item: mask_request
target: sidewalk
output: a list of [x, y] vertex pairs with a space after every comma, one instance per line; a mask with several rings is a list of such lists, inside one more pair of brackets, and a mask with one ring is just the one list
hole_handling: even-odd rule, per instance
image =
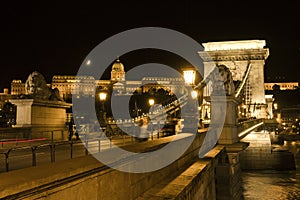
[[[89, 142], [102, 140], [100, 141], [107, 141], [119, 146], [142, 142], [141, 141], [143, 140], [138, 141], [134, 136], [128, 135], [115, 135], [108, 137], [104, 136], [103, 133], [97, 132], [91, 132], [87, 135], [88, 137], [87, 138], [84, 134], [80, 135], [80, 140], [75, 140], [75, 137], [71, 140], [75, 143], [85, 142], [86, 139]], [[13, 148], [19, 148], [26, 147], [39, 146], [45, 144], [51, 144], [52, 142], [57, 144], [60, 143], [67, 143], [71, 141], [65, 140], [55, 140], [53, 141], [49, 139], [45, 138], [37, 138], [35, 139], [4, 139], [0, 140], [0, 150], [5, 150]], [[163, 134], [160, 132], [158, 136], [157, 131], [152, 134], [151, 136], [151, 132], [147, 140], [145, 137], [145, 141], [146, 141], [158, 140], [162, 138], [169, 137], [168, 136]], [[198, 129], [198, 133], [206, 132], [208, 128]], [[174, 136], [175, 135], [170, 135], [170, 136]], [[176, 133], [179, 134], [181, 133]]]

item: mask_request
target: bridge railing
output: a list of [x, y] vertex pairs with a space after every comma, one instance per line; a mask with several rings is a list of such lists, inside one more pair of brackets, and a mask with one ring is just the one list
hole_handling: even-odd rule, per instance
[[33, 143], [47, 141], [51, 141], [51, 142], [64, 140], [67, 137], [63, 136], [69, 133], [68, 132], [67, 128], [62, 128], [64, 129], [50, 130], [41, 131], [37, 131], [31, 132], [33, 131], [28, 130], [26, 136], [23, 131], [19, 133], [15, 131], [8, 137], [7, 138], [8, 134], [4, 135], [5, 134], [1, 135], [0, 140], [0, 149], [3, 148], [7, 148], [21, 146], [29, 146]]
[[[0, 171], [3, 170], [7, 172], [11, 170], [11, 165], [15, 165], [18, 161], [12, 157], [15, 155], [18, 155], [27, 152], [31, 152], [29, 157], [31, 157], [31, 166], [36, 166], [38, 162], [38, 158], [41, 155], [48, 157], [49, 155], [49, 162], [56, 162], [57, 158], [57, 154], [59, 149], [64, 149], [65, 158], [70, 159], [76, 157], [90, 154], [89, 149], [90, 144], [96, 145], [95, 151], [99, 152], [103, 149], [103, 145], [108, 146], [108, 148], [112, 148], [112, 143], [119, 142], [120, 140], [121, 145], [127, 143], [132, 143], [136, 142], [130, 139], [132, 138], [117, 138], [117, 136], [113, 136], [106, 140], [100, 137], [94, 137], [90, 138], [88, 134], [84, 134], [80, 136], [81, 140], [61, 141], [56, 141], [52, 142], [48, 140], [49, 141], [31, 141], [28, 145], [22, 146], [17, 146], [5, 148], [0, 148]], [[28, 165], [27, 161], [24, 165]], [[23, 166], [16, 168], [24, 168]], [[75, 154], [76, 152], [77, 156]]]
[[248, 133], [260, 126], [264, 123], [263, 120], [264, 119], [251, 119], [241, 122], [239, 122], [237, 128], [238, 135], [240, 139], [246, 136], [247, 134]]
[[[111, 130], [114, 131], [104, 137], [105, 132], [88, 132], [93, 130], [87, 126], [79, 127], [83, 130], [79, 134], [80, 140], [61, 141], [57, 141], [49, 139], [42, 138], [40, 139], [22, 140], [22, 144], [18, 141], [2, 141], [0, 152], [0, 172], [13, 170], [11, 166], [15, 166], [18, 161], [13, 156], [20, 156], [24, 152], [28, 153], [29, 158], [24, 165], [29, 166], [35, 166], [39, 164], [41, 156], [49, 158], [47, 162], [55, 162], [62, 159], [58, 157], [59, 150], [63, 150], [64, 159], [71, 159], [75, 157], [88, 155], [93, 153], [97, 153], [104, 150], [113, 148], [113, 144], [122, 145], [120, 146], [137, 143], [141, 142], [133, 136], [133, 132], [138, 131], [136, 129], [141, 128], [138, 126], [128, 126], [131, 124], [113, 124], [117, 127], [121, 127]], [[159, 124], [153, 124], [152, 128], [149, 132], [148, 141], [153, 140], [157, 140], [167, 135], [160, 131], [156, 132], [153, 130], [158, 130], [163, 126]], [[128, 130], [132, 135], [125, 134]], [[17, 169], [24, 168], [22, 164], [22, 167], [17, 166]]]
[[[171, 113], [178, 109], [179, 106], [185, 106], [187, 101], [188, 96], [186, 95], [184, 95], [179, 98], [174, 100], [174, 101], [169, 102], [169, 100], [165, 101], [167, 102], [163, 102], [159, 103], [162, 104], [156, 107], [156, 108], [152, 110], [148, 113], [140, 115], [135, 117], [135, 119], [142, 119], [145, 116], [150, 116], [152, 120], [153, 119], [156, 119], [162, 117], [163, 117], [167, 114], [165, 113]], [[135, 120], [133, 119], [123, 119], [122, 122], [130, 121]]]

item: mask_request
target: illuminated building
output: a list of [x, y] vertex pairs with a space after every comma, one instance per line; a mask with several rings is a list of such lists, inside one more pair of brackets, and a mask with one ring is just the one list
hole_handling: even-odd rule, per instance
[[22, 82], [22, 80], [13, 80], [11, 83], [11, 95], [18, 95], [25, 94], [25, 83]]
[[299, 87], [299, 83], [297, 82], [275, 82], [277, 83], [273, 82], [275, 83], [264, 83], [265, 90], [273, 90], [273, 86], [276, 85], [278, 85], [281, 91], [282, 90], [294, 90], [298, 88]]

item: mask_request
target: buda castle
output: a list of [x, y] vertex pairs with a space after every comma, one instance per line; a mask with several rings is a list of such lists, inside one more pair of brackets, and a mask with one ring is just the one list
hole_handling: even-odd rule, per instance
[[[183, 78], [179, 77], [144, 77], [140, 80], [126, 80], [124, 66], [120, 60], [121, 59], [116, 59], [111, 68], [110, 76], [110, 80], [97, 80], [92, 76], [61, 75], [54, 75], [51, 83], [47, 85], [52, 89], [57, 88], [59, 91], [61, 98], [65, 99], [65, 100], [72, 97], [72, 95], [89, 95], [95, 95], [96, 89], [100, 91], [108, 91], [113, 89], [115, 95], [132, 95], [133, 92], [141, 93], [148, 92], [152, 88], [162, 88], [170, 93], [174, 93], [183, 94], [183, 88], [184, 82]], [[13, 80], [11, 83], [11, 95], [18, 95], [25, 94], [25, 83], [22, 82], [22, 80]]]

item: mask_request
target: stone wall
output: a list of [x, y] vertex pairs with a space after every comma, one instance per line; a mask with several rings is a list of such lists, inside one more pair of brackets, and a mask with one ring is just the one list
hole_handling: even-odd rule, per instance
[[[71, 104], [65, 102], [59, 101], [51, 101], [31, 99], [12, 99], [9, 101], [17, 106], [16, 121], [16, 125], [14, 125], [12, 130], [16, 129], [15, 133], [18, 133], [22, 139], [26, 139], [43, 138], [61, 140], [67, 140], [68, 136], [68, 133], [66, 125], [66, 109], [70, 108]], [[31, 130], [30, 131], [20, 135], [20, 130], [25, 129]]]
[[[220, 163], [220, 164], [216, 166], [216, 189], [217, 199], [220, 200], [238, 200], [242, 199], [242, 189], [241, 184], [242, 186], [241, 171], [239, 159], [234, 162], [228, 162]], [[236, 155], [238, 159], [239, 155], [234, 154]]]
[[271, 169], [272, 167], [271, 161], [272, 159], [272, 150], [270, 138], [268, 133], [254, 132], [252, 132], [242, 139], [242, 141], [250, 143], [249, 147], [243, 152], [241, 154], [241, 168], [244, 169]]
[[65, 102], [59, 101], [50, 101], [31, 99], [11, 99], [10, 102], [17, 106], [16, 121], [16, 125], [13, 127], [23, 127], [46, 126], [58, 126], [56, 127], [64, 126], [66, 121], [66, 109], [71, 107], [71, 104]]
[[[225, 152], [223, 146], [218, 146], [206, 154], [205, 158], [201, 159], [196, 159], [193, 164], [192, 164], [184, 170], [165, 179], [158, 184], [153, 187], [140, 196], [137, 200], [156, 199], [176, 199], [193, 200], [212, 199], [216, 199], [218, 194], [216, 188], [216, 169], [220, 162], [220, 158]], [[220, 192], [218, 196], [223, 196]]]
[[22, 128], [13, 128], [10, 127], [6, 128], [0, 128], [0, 139], [20, 139], [29, 138], [31, 134], [31, 129], [30, 127]]
[[268, 169], [285, 170], [290, 170], [295, 169], [295, 162], [293, 154], [291, 152], [280, 150], [275, 150], [272, 148], [270, 136], [268, 132], [252, 132], [242, 139], [242, 141], [251, 143], [245, 151], [241, 153], [240, 157], [241, 169], [252, 170], [264, 170]]
[[33, 127], [26, 127], [6, 128], [0, 128], [0, 139], [8, 140], [6, 139], [23, 140], [30, 139], [45, 138], [48, 140], [52, 140], [63, 141], [68, 140], [69, 131], [68, 130], [66, 126], [61, 127], [53, 126], [37, 126]]

